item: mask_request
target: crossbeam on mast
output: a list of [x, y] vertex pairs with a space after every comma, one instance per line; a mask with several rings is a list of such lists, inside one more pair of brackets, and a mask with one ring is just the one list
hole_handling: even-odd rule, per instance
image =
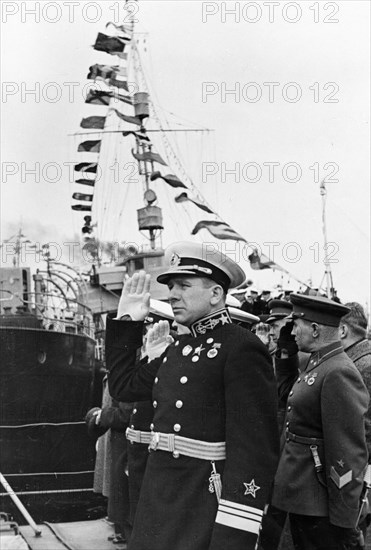
[[[212, 129], [169, 129], [165, 130], [157, 129], [146, 129], [146, 133], [155, 132], [213, 132], [216, 130]], [[93, 134], [98, 134], [121, 133], [126, 130], [99, 130], [101, 131], [81, 132], [77, 132], [72, 134], [68, 134], [68, 136], [86, 135]]]

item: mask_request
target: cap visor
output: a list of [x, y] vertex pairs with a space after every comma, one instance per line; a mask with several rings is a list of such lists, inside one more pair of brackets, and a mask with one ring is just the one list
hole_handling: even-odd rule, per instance
[[270, 316], [266, 321], [266, 323], [273, 322], [271, 321], [281, 320], [287, 318], [287, 314], [283, 313], [278, 313]]
[[157, 315], [157, 316], [167, 318], [165, 319], [173, 320], [174, 318], [173, 312], [170, 304], [169, 303], [154, 299], [150, 299], [150, 313]]
[[259, 317], [249, 313], [245, 312], [242, 310], [234, 307], [228, 306], [228, 310], [232, 319], [232, 320], [242, 322], [253, 324], [257, 323], [260, 321]]
[[161, 284], [167, 284], [170, 279], [174, 277], [181, 276], [206, 276], [204, 275], [198, 274], [198, 275], [193, 272], [195, 271], [183, 270], [185, 269], [181, 270], [174, 270], [168, 271], [162, 274], [161, 274], [157, 277], [157, 281]]
[[300, 318], [301, 318], [305, 315], [302, 313], [298, 313], [292, 312], [285, 318], [288, 320], [294, 320]]

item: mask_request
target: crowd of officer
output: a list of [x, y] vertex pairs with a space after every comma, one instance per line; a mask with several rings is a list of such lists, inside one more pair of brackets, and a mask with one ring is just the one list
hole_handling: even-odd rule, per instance
[[294, 548], [300, 550], [346, 550], [362, 548], [368, 523], [367, 476], [371, 437], [369, 394], [371, 382], [371, 347], [367, 337], [367, 320], [361, 305], [354, 303], [344, 305], [324, 297], [287, 292], [273, 301], [268, 291], [259, 295], [251, 287], [235, 320], [226, 305], [227, 290], [242, 286], [245, 280], [244, 272], [234, 261], [217, 251], [205, 253], [202, 245], [181, 242], [170, 246], [166, 254], [168, 267], [156, 280], [168, 286], [172, 314], [162, 318], [174, 317], [177, 333], [165, 319], [148, 328], [150, 313], [150, 277], [142, 271], [126, 281], [117, 312], [107, 320], [106, 353], [110, 394], [117, 403], [132, 403], [132, 415], [127, 425], [129, 522], [132, 528], [128, 550], [246, 550], [279, 548], [284, 526], [290, 530]]

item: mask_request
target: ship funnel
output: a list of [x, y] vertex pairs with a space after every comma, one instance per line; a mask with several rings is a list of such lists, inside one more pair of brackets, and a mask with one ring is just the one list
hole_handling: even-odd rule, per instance
[[135, 116], [141, 119], [142, 120], [145, 118], [149, 117], [149, 94], [145, 92], [136, 92], [133, 97], [133, 101], [135, 112]]

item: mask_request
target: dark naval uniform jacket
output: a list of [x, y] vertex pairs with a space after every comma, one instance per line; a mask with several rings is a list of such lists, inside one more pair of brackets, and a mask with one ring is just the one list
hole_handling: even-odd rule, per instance
[[[107, 319], [106, 350], [110, 392], [117, 399], [124, 401], [152, 400], [153, 420], [150, 443], [151, 451], [148, 459], [129, 548], [135, 550], [252, 550], [256, 544], [264, 508], [267, 502], [277, 464], [278, 443], [276, 383], [269, 355], [265, 347], [255, 335], [238, 326], [231, 324], [228, 311], [222, 310], [192, 325], [190, 335], [183, 335], [166, 349], [162, 356], [145, 365], [136, 364], [136, 351], [142, 344], [142, 323]], [[141, 433], [143, 441], [149, 434]]]
[[288, 397], [285, 427], [283, 434], [283, 448], [274, 484], [272, 504], [282, 510], [301, 515], [327, 517], [333, 525], [348, 528], [355, 528], [359, 507], [359, 502], [368, 455], [365, 440], [364, 417], [367, 410], [369, 400], [368, 393], [360, 375], [352, 362], [343, 351], [340, 342], [335, 342], [312, 354], [306, 369], [298, 375], [295, 363], [291, 374], [286, 370], [276, 373], [280, 382], [280, 377], [292, 378], [293, 385]]
[[[130, 440], [128, 443], [128, 461], [130, 508], [130, 517], [133, 524], [134, 521], [142, 484], [149, 454], [148, 451], [148, 444], [137, 441]], [[130, 429], [141, 432], [150, 432], [153, 418], [154, 411], [152, 401], [140, 401], [135, 403], [130, 420]]]

